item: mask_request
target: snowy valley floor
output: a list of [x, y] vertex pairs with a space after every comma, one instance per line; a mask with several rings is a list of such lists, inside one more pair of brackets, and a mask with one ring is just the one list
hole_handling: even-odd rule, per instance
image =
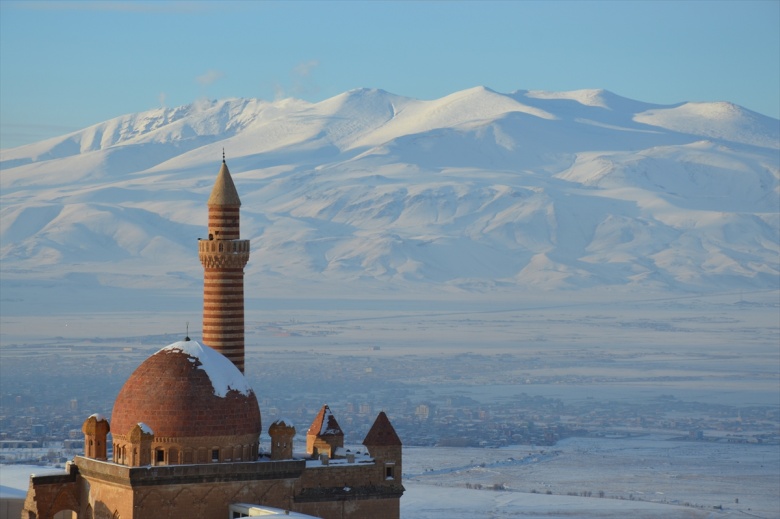
[[[780, 518], [780, 305], [777, 290], [627, 299], [577, 294], [512, 301], [381, 301], [253, 300], [247, 307], [247, 376], [262, 398], [263, 422], [270, 423], [276, 415], [329, 403], [359, 444], [367, 428], [357, 410], [363, 402], [387, 411], [405, 443], [403, 519], [708, 518]], [[75, 430], [93, 412], [109, 413], [121, 384], [146, 356], [181, 338], [187, 329], [198, 340], [200, 300], [178, 311], [105, 313], [80, 310], [71, 314], [29, 313], [26, 306], [3, 304], [0, 320], [0, 390], [13, 398], [3, 400], [4, 430], [16, 439], [30, 433], [29, 423], [60, 425], [65, 414]], [[497, 448], [417, 447], [443, 438], [454, 426], [447, 416], [468, 411], [460, 423], [464, 433], [481, 424], [489, 433], [508, 423], [519, 430], [526, 422], [586, 429], [608, 437], [565, 437], [550, 447], [520, 445]], [[29, 469], [12, 478], [10, 466], [0, 466], [0, 486], [25, 491]], [[76, 374], [89, 372], [102, 385], [84, 384]], [[419, 422], [416, 406], [428, 406], [431, 417]], [[705, 441], [680, 440], [699, 430]], [[302, 413], [295, 425], [311, 423], [311, 413]], [[727, 443], [763, 439], [771, 444]], [[486, 419], [477, 418], [480, 410], [488, 411]], [[435, 422], [442, 427], [420, 429]]]
[[745, 517], [780, 518], [780, 449], [775, 445], [716, 444], [675, 440], [664, 436], [613, 439], [571, 438], [550, 447], [513, 446], [499, 449], [405, 448], [404, 470], [407, 492], [402, 501], [402, 515], [405, 519], [536, 518], [694, 518]]

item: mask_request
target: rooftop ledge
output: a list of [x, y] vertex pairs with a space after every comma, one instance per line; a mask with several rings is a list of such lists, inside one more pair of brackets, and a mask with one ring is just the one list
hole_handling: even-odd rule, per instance
[[115, 463], [76, 456], [73, 462], [84, 477], [93, 477], [129, 486], [144, 486], [211, 482], [246, 481], [274, 479], [290, 479], [300, 477], [306, 467], [306, 462], [302, 460], [230, 462], [220, 463], [131, 467]]

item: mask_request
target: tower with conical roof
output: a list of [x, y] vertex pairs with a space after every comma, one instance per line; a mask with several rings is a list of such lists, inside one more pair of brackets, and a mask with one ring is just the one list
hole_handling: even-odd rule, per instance
[[378, 464], [383, 464], [385, 477], [387, 481], [395, 481], [401, 485], [402, 467], [402, 443], [385, 412], [380, 412], [371, 428], [364, 439], [363, 443], [367, 448]]
[[344, 435], [343, 431], [335, 418], [328, 405], [323, 405], [307, 432], [307, 451], [309, 455], [318, 456], [325, 453], [328, 457], [334, 457], [338, 449], [344, 447]]
[[208, 238], [199, 240], [199, 257], [204, 269], [203, 314], [203, 342], [224, 355], [233, 362], [240, 371], [244, 373], [244, 268], [249, 258], [249, 240], [240, 240], [240, 200], [223, 155], [223, 162], [208, 201]]

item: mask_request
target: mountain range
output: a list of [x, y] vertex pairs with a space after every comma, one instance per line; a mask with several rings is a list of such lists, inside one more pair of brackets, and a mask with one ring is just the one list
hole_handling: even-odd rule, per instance
[[0, 152], [0, 285], [4, 311], [73, 307], [72, 301], [92, 300], [99, 309], [121, 309], [152, 294], [181, 297], [199, 304], [202, 276], [195, 240], [206, 235], [206, 203], [224, 153], [242, 202], [241, 231], [252, 247], [246, 281], [248, 298], [513, 297], [538, 293], [594, 289], [679, 294], [780, 288], [780, 121], [727, 102], [657, 105], [625, 98], [605, 90], [497, 92], [480, 86], [433, 100], [419, 100], [370, 89], [356, 89], [317, 103], [293, 99], [270, 101], [255, 99], [202, 100], [189, 105], [121, 116], [66, 135]]

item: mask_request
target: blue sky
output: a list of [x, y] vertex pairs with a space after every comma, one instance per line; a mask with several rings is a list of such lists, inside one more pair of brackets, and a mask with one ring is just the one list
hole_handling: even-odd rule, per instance
[[0, 5], [0, 147], [7, 148], [76, 130], [123, 114], [193, 102], [199, 98], [254, 97], [269, 99], [292, 96], [315, 102], [358, 87], [380, 88], [410, 98], [433, 99], [480, 84], [504, 93], [521, 89], [566, 90], [600, 87], [633, 99], [664, 104], [686, 101], [730, 101], [772, 117], [780, 118], [780, 0], [744, 1], [524, 1], [282, 2], [105, 2], [1, 0]]

